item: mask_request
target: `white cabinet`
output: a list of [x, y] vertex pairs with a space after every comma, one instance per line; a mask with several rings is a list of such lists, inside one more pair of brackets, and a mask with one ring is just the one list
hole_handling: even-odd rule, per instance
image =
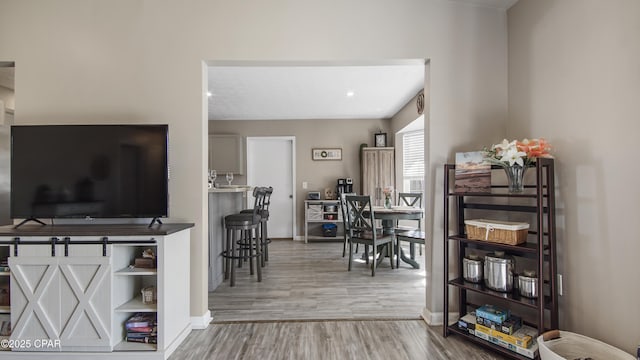
[[[305, 200], [305, 232], [304, 239], [306, 244], [309, 239], [316, 240], [332, 240], [343, 239], [343, 236], [339, 230], [342, 224], [342, 217], [339, 200]], [[313, 229], [313, 224], [336, 224], [336, 233], [333, 237], [323, 233], [322, 226], [316, 226]]]
[[227, 134], [209, 134], [209, 169], [213, 169], [217, 170], [219, 176], [225, 177], [224, 176], [226, 172], [243, 175], [243, 166], [244, 162], [243, 141], [241, 135]]
[[[167, 359], [190, 332], [189, 291], [190, 224], [166, 224], [152, 229], [144, 225], [80, 227], [76, 226], [36, 226], [20, 228], [0, 227], [0, 248], [19, 240], [18, 245], [9, 245], [9, 264], [11, 271], [11, 305], [9, 309], [13, 326], [11, 340], [29, 341], [29, 346], [2, 353], [3, 359], [25, 359], [23, 352], [47, 352], [48, 359], [86, 358], [89, 351], [101, 357]], [[127, 342], [124, 323], [133, 315], [142, 312], [157, 315], [157, 344]], [[130, 268], [145, 249], [151, 249], [156, 255], [156, 268]], [[157, 303], [143, 304], [141, 289], [154, 285], [157, 295]], [[48, 339], [59, 346], [40, 346], [43, 339]]]
[[385, 188], [395, 188], [395, 156], [393, 147], [387, 147], [379, 148], [362, 148], [361, 176], [362, 184], [362, 194], [371, 196], [374, 205], [383, 206], [384, 198], [381, 191]]

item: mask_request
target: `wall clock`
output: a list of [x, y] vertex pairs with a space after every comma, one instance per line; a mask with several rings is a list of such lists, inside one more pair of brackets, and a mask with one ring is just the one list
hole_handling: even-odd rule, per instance
[[424, 92], [423, 92], [419, 94], [416, 100], [417, 111], [419, 115], [423, 114], [424, 110]]
[[378, 133], [374, 135], [374, 141], [375, 147], [386, 147], [387, 145], [386, 133]]

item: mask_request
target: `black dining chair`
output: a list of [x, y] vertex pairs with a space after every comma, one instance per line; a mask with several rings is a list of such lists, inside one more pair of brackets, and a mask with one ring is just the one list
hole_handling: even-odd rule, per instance
[[[373, 259], [371, 263], [371, 276], [375, 276], [375, 272], [378, 261], [377, 256], [379, 248], [388, 247], [390, 263], [392, 270], [394, 267], [394, 263], [392, 254], [394, 253], [394, 238], [393, 234], [384, 235], [382, 229], [376, 228], [375, 217], [370, 196], [347, 196], [346, 197], [347, 212], [349, 231], [349, 257], [348, 270], [351, 271], [353, 259], [353, 244], [361, 244], [372, 247]], [[381, 251], [379, 256], [384, 257], [384, 252]]]
[[[399, 193], [397, 206], [406, 206], [411, 207], [422, 208], [422, 193]], [[402, 220], [403, 222], [410, 221], [415, 221], [418, 223], [414, 226], [406, 225], [400, 225], [398, 220], [396, 223], [396, 227], [395, 229], [396, 233], [408, 232], [415, 232], [419, 233], [422, 232], [421, 219], [417, 219], [415, 220]], [[414, 244], [419, 243], [419, 254], [422, 255], [423, 244], [413, 241], [410, 244], [410, 256], [412, 260], [415, 260], [415, 248]], [[401, 246], [400, 245], [400, 241], [407, 241], [403, 240], [409, 237], [398, 237], [397, 247]]]
[[[340, 206], [343, 224], [343, 240], [344, 238], [343, 247], [343, 252], [342, 256], [345, 257], [346, 253], [346, 249], [348, 245], [349, 241], [348, 242], [349, 234], [349, 224], [348, 220], [346, 200], [346, 196], [356, 195], [356, 193], [342, 193], [339, 197], [340, 202]], [[356, 246], [355, 252], [359, 251], [358, 250], [358, 246]], [[365, 252], [367, 252], [368, 248], [365, 248]]]

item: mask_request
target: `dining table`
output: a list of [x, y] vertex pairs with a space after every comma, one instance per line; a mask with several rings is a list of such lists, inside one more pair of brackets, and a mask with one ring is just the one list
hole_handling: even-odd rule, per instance
[[[395, 226], [398, 220], [418, 220], [423, 218], [424, 214], [424, 209], [415, 207], [405, 206], [393, 206], [389, 208], [382, 206], [373, 206], [372, 209], [374, 214], [374, 218], [377, 219], [382, 220], [383, 234], [390, 234], [395, 236]], [[409, 257], [406, 256], [402, 247], [396, 246], [399, 255], [401, 260], [416, 269], [420, 268], [419, 263]]]

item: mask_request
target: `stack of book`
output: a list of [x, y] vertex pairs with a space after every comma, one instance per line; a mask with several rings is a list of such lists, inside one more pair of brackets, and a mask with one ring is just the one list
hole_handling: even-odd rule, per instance
[[137, 313], [125, 322], [126, 334], [126, 342], [135, 342], [157, 344], [157, 318], [155, 313]]
[[522, 324], [522, 318], [510, 314], [509, 310], [499, 308], [492, 305], [485, 305], [466, 315], [458, 321], [458, 327], [472, 335], [515, 352], [529, 358], [533, 359], [538, 356], [538, 345], [536, 341], [538, 334], [536, 329]]

